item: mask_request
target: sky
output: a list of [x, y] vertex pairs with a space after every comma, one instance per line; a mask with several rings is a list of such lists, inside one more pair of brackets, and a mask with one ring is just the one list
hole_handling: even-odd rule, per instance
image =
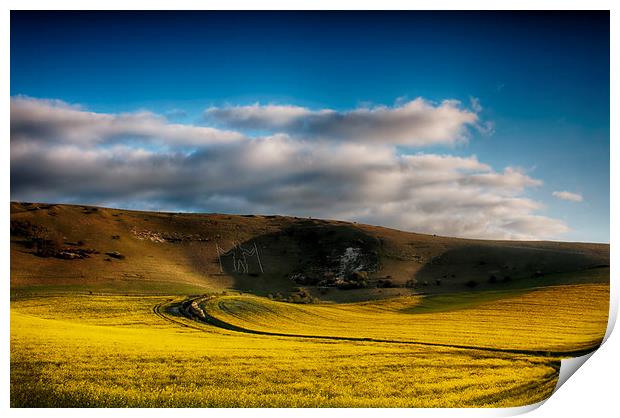
[[277, 214], [358, 221], [422, 233], [477, 238], [609, 242], [609, 12], [35, 12], [11, 11], [11, 199], [166, 211]]

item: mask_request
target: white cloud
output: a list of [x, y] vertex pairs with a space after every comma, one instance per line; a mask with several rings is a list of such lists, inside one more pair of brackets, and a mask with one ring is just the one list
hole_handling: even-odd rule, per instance
[[[214, 211], [240, 213], [284, 214], [359, 221], [414, 231], [466, 237], [531, 239], [556, 237], [569, 229], [562, 221], [538, 215], [541, 204], [522, 195], [524, 191], [542, 183], [514, 167], [497, 171], [474, 156], [464, 157], [424, 153], [399, 156], [393, 144], [379, 141], [357, 141], [340, 136], [337, 140], [322, 141], [285, 132], [255, 138], [235, 131], [170, 123], [157, 115], [145, 112], [120, 115], [91, 112], [59, 102], [13, 97], [11, 119], [11, 198], [15, 200], [75, 202], [148, 209]], [[304, 111], [297, 108], [287, 110], [256, 107], [260, 119], [273, 110], [281, 119], [271, 118], [273, 126], [288, 126], [286, 120]], [[342, 131], [362, 129], [348, 127], [340, 121]]]
[[22, 141], [51, 141], [87, 145], [132, 140], [164, 145], [183, 146], [200, 146], [244, 140], [244, 136], [237, 132], [220, 130], [212, 128], [169, 123], [165, 118], [149, 112], [142, 112], [115, 114], [109, 114], [90, 112], [57, 100], [44, 100], [25, 97], [12, 97], [11, 102], [11, 139]]
[[567, 191], [553, 191], [552, 195], [557, 198], [563, 200], [575, 202], [582, 202], [583, 198], [581, 194], [569, 192]]
[[520, 193], [527, 187], [538, 186], [542, 185], [542, 181], [530, 177], [524, 174], [522, 170], [511, 167], [504, 168], [503, 174], [494, 172], [478, 174], [468, 177], [465, 181], [471, 184], [476, 184], [490, 188], [501, 188], [514, 193]]
[[[476, 111], [463, 108], [459, 102], [454, 100], [446, 100], [436, 105], [422, 98], [418, 98], [411, 101], [398, 103], [393, 107], [381, 106], [362, 108], [342, 112], [329, 109], [313, 110], [303, 107], [291, 106], [262, 105], [219, 107], [213, 107], [206, 110], [204, 114], [206, 121], [234, 129], [246, 129], [273, 132], [282, 132], [297, 137], [335, 141], [351, 141], [412, 146], [447, 145], [466, 140], [468, 135], [467, 127], [478, 126], [478, 116]], [[481, 109], [479, 102], [473, 101], [475, 109]], [[480, 129], [487, 129], [481, 125]]]

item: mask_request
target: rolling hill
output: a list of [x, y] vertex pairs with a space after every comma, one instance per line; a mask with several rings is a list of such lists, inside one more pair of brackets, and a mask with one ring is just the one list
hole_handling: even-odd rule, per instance
[[330, 220], [276, 216], [142, 212], [86, 206], [12, 202], [11, 207], [11, 292], [64, 291], [81, 290], [95, 292], [168, 294], [234, 290], [279, 298], [288, 298], [302, 290], [301, 296], [330, 301], [367, 300], [399, 295], [448, 293], [476, 290], [500, 290], [558, 284], [609, 282], [609, 245], [581, 243], [469, 240], [412, 233], [374, 226]]

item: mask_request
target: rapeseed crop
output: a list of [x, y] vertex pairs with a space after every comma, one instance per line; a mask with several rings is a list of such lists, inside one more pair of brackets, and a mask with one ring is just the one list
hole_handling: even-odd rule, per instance
[[285, 334], [381, 339], [406, 342], [453, 345], [509, 350], [544, 351], [569, 354], [598, 347], [606, 331], [609, 305], [609, 285], [564, 285], [539, 288], [530, 291], [502, 292], [488, 292], [478, 296], [479, 302], [469, 293], [426, 297], [418, 296], [397, 298], [389, 300], [347, 304], [292, 305], [252, 296], [228, 296], [204, 299], [202, 306], [206, 313], [226, 323], [250, 330]]
[[[11, 301], [11, 405], [15, 407], [34, 406], [57, 407], [497, 407], [527, 405], [544, 399], [552, 393], [558, 377], [559, 357], [486, 350], [490, 347], [556, 350], [592, 347], [604, 334], [605, 287], [571, 286], [538, 290], [475, 304], [465, 309], [441, 309], [426, 318], [424, 298], [403, 298], [363, 304], [299, 306], [246, 296], [217, 296], [202, 303], [205, 311], [231, 323], [273, 331], [292, 333], [316, 333], [316, 339], [242, 333], [194, 321], [156, 307], [173, 306], [184, 298], [176, 296], [143, 296], [67, 295], [20, 298]], [[470, 349], [412, 344], [408, 340], [462, 342], [471, 345]], [[321, 339], [321, 334], [339, 336], [389, 339], [393, 342]], [[574, 323], [571, 332], [554, 314]], [[581, 309], [582, 319], [578, 323], [573, 309]], [[525, 341], [543, 330], [543, 337]], [[541, 314], [555, 305], [553, 313]]]

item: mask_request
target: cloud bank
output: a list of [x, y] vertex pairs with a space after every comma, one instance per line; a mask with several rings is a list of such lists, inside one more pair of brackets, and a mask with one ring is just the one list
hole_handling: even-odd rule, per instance
[[414, 146], [443, 145], [450, 144], [467, 139], [467, 128], [476, 125], [478, 121], [477, 113], [481, 108], [477, 101], [473, 102], [474, 111], [463, 108], [457, 100], [445, 100], [437, 106], [421, 98], [392, 107], [381, 106], [370, 108], [362, 108], [341, 112], [329, 109], [313, 110], [295, 106], [259, 105], [210, 108], [203, 113], [206, 121], [233, 129], [252, 130], [286, 133], [293, 136], [326, 140], [364, 142]]
[[[524, 239], [556, 237], [569, 229], [561, 221], [536, 214], [542, 205], [524, 196], [526, 189], [540, 185], [540, 181], [513, 167], [497, 171], [474, 156], [462, 157], [432, 153], [399, 154], [395, 146], [402, 143], [423, 145], [429, 139], [450, 145], [462, 139], [468, 126], [477, 122], [477, 116], [449, 101], [434, 106], [420, 99], [397, 108], [361, 109], [349, 112], [316, 111], [294, 106], [253, 106], [236, 108], [206, 109], [205, 114], [225, 122], [209, 127], [175, 124], [153, 113], [104, 114], [92, 112], [58, 101], [17, 97], [11, 99], [11, 199], [18, 200], [86, 203], [139, 209], [243, 213], [284, 214], [359, 221], [413, 231], [463, 237]], [[456, 118], [451, 126], [434, 126], [446, 116]]]
[[149, 112], [141, 112], [118, 114], [106, 114], [90, 112], [57, 100], [44, 100], [21, 97], [13, 97], [11, 101], [11, 143], [39, 142], [51, 145], [60, 143], [87, 146], [102, 144], [121, 143], [129, 141], [148, 142], [168, 147], [187, 146], [204, 146], [212, 144], [224, 144], [240, 140], [245, 137], [237, 132], [220, 130], [208, 127], [202, 127], [169, 123], [165, 118]]
[[557, 198], [563, 200], [575, 202], [581, 202], [583, 201], [583, 197], [579, 194], [566, 191], [553, 191], [552, 195]]

